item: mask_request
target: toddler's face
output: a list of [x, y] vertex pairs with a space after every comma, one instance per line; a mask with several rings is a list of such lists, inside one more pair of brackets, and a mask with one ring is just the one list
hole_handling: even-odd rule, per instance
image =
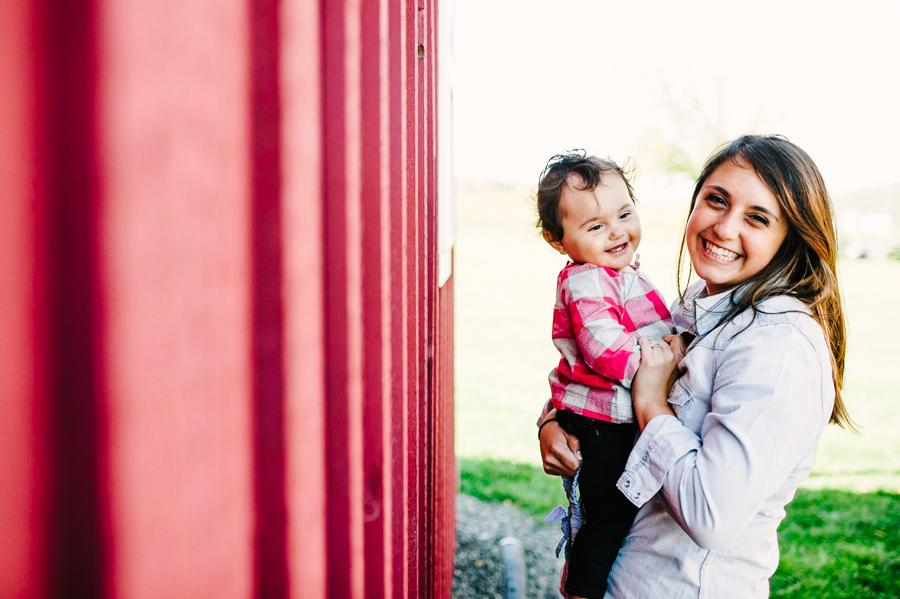
[[613, 175], [604, 175], [601, 184], [591, 191], [578, 190], [573, 187], [581, 184], [581, 179], [576, 175], [570, 175], [569, 185], [563, 190], [559, 207], [564, 233], [561, 241], [548, 241], [553, 247], [576, 262], [593, 264], [619, 270], [631, 264], [641, 238], [641, 227], [640, 220], [625, 183], [620, 177]]

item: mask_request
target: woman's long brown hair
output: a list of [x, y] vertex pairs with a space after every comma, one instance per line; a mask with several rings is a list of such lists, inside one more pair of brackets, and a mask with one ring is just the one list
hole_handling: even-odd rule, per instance
[[[812, 315], [822, 328], [830, 348], [835, 395], [835, 400], [830, 422], [845, 428], [854, 426], [842, 399], [846, 344], [846, 326], [836, 266], [838, 253], [832, 203], [820, 173], [811, 158], [800, 148], [783, 137], [748, 135], [739, 138], [717, 150], [707, 161], [696, 183], [690, 209], [692, 213], [705, 180], [720, 166], [730, 160], [743, 167], [751, 167], [777, 198], [788, 225], [788, 231], [782, 246], [766, 267], [742, 283], [743, 293], [732, 295], [732, 304], [721, 322], [729, 321], [748, 308], [757, 313], [759, 303], [770, 297], [784, 295], [795, 297], [808, 305]], [[687, 240], [683, 234], [678, 260], [677, 279], [681, 301], [690, 281], [690, 271], [683, 287], [681, 281]]]

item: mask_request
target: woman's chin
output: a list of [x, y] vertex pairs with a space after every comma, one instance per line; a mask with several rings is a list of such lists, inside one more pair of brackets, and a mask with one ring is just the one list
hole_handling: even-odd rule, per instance
[[722, 272], [725, 269], [719, 268], [695, 268], [696, 275], [705, 282], [709, 295], [714, 295], [726, 290], [730, 289], [740, 283], [732, 273]]

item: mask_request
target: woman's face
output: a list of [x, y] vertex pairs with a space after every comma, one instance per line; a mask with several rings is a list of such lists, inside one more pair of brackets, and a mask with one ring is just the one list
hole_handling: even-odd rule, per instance
[[756, 274], [768, 264], [778, 251], [787, 234], [787, 225], [777, 199], [752, 168], [743, 166], [739, 157], [738, 164], [730, 160], [723, 163], [704, 182], [688, 221], [686, 232], [686, 243], [695, 272], [706, 282], [708, 293], [712, 295], [731, 289]]

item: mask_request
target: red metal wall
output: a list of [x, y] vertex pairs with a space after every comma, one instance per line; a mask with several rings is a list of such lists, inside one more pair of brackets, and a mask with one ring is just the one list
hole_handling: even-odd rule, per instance
[[0, 410], [0, 597], [449, 597], [453, 549], [452, 279], [437, 287], [437, 0], [9, 0], [0, 23], [0, 206]]

